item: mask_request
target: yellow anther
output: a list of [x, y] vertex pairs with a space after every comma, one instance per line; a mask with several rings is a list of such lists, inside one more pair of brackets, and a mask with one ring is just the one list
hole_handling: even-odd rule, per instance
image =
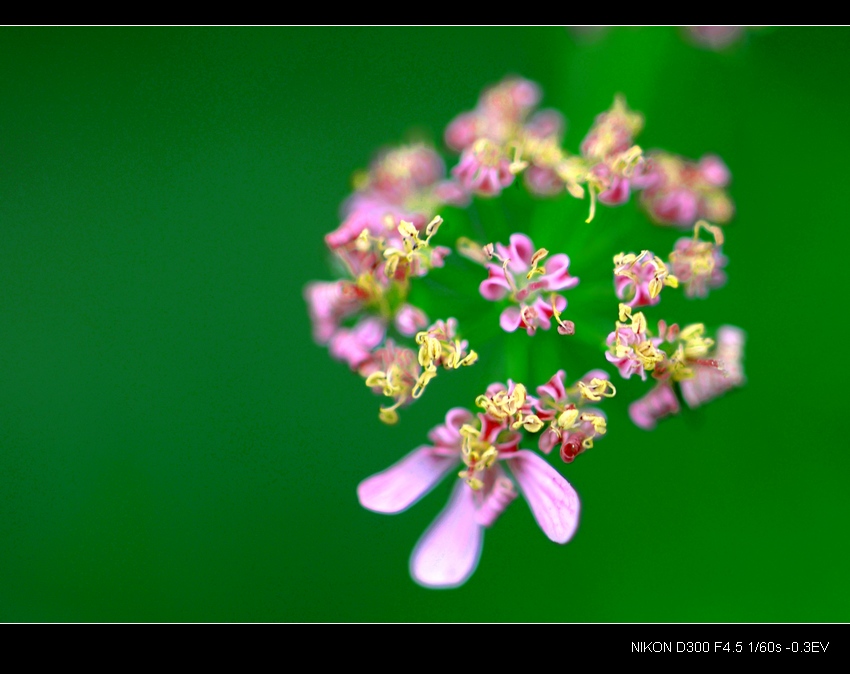
[[537, 415], [532, 414], [527, 416], [523, 420], [522, 425], [525, 430], [532, 433], [536, 433], [543, 427], [544, 423]]
[[588, 183], [588, 190], [590, 197], [590, 204], [589, 215], [585, 222], [588, 223], [592, 222], [595, 216], [596, 202], [596, 188], [592, 185]]
[[532, 266], [526, 276], [527, 279], [531, 279], [535, 274], [545, 275], [545, 267], [537, 267], [538, 263], [548, 255], [549, 251], [544, 248], [540, 248], [533, 254], [531, 262]]
[[458, 474], [460, 478], [464, 478], [466, 483], [474, 490], [476, 491], [480, 490], [483, 486], [483, 482], [479, 479], [469, 476], [468, 471], [462, 471]]
[[714, 345], [714, 340], [703, 336], [704, 328], [704, 324], [694, 324], [686, 327], [681, 330], [679, 337], [684, 344], [684, 355], [687, 360], [700, 358], [706, 355]]
[[698, 232], [700, 228], [704, 229], [714, 237], [716, 246], [722, 245], [724, 241], [724, 237], [721, 228], [711, 225], [706, 220], [700, 220], [695, 223], [694, 232], [694, 239], [698, 240]]
[[379, 412], [379, 419], [384, 423], [388, 425], [393, 425], [397, 423], [399, 418], [395, 406], [390, 408], [381, 408]]
[[433, 218], [425, 227], [426, 239], [426, 244], [437, 231], [439, 227], [442, 224], [443, 220], [439, 215]]
[[484, 165], [490, 167], [496, 167], [504, 155], [503, 148], [486, 138], [480, 138], [473, 144], [472, 151], [478, 161]]
[[[437, 230], [442, 221], [441, 216], [435, 216], [425, 228], [426, 239], [420, 239], [418, 231], [413, 223], [403, 220], [398, 224], [397, 229], [402, 238], [404, 251], [394, 247], [389, 247], [383, 250], [383, 255], [386, 259], [384, 271], [388, 277], [392, 277], [397, 271], [399, 264], [403, 261], [409, 264], [416, 258], [424, 264], [430, 264], [430, 256], [422, 249], [427, 249], [431, 237]], [[379, 250], [383, 247], [382, 241]]]
[[689, 341], [702, 335], [705, 329], [704, 324], [700, 323], [689, 325], [682, 329], [681, 330], [679, 336], [683, 341]]
[[432, 337], [426, 332], [419, 332], [416, 337], [416, 342], [421, 345], [418, 355], [418, 361], [422, 367], [427, 368], [431, 366], [435, 361], [439, 361], [442, 354], [442, 346], [439, 340]]
[[477, 465], [480, 464], [484, 469], [492, 467], [498, 456], [498, 452], [495, 447], [491, 445], [482, 453], [477, 461]]
[[383, 386], [383, 382], [385, 381], [386, 377], [385, 373], [381, 371], [377, 371], [372, 373], [366, 378], [365, 383], [369, 387]]
[[554, 319], [560, 327], [559, 334], [571, 335], [575, 333], [575, 324], [571, 321], [565, 321], [561, 319], [562, 312], [557, 309], [556, 304], [556, 299], [558, 295], [554, 293], [551, 294], [550, 301]]
[[633, 253], [627, 253], [622, 252], [614, 256], [613, 260], [615, 267], [615, 273], [617, 273], [619, 268], [625, 268], [630, 266], [636, 262], [639, 257]]
[[[388, 258], [385, 264], [384, 271], [385, 275], [390, 278], [394, 276], [396, 272], [398, 265], [401, 256], [397, 254], [393, 253], [392, 257]], [[395, 249], [389, 249], [385, 252], [385, 256], [390, 253]]]
[[569, 408], [560, 414], [557, 420], [557, 426], [561, 429], [569, 429], [574, 427], [579, 416], [579, 411], [575, 408]]
[[511, 419], [514, 424], [522, 425], [522, 416], [521, 409], [525, 404], [527, 396], [527, 392], [523, 384], [516, 384], [512, 393], [509, 394], [505, 391], [499, 391], [492, 396], [480, 395], [476, 398], [476, 405], [484, 409], [489, 415], [498, 420], [503, 421]]
[[369, 232], [369, 230], [364, 228], [357, 238], [355, 245], [358, 250], [362, 252], [368, 250], [371, 246], [372, 238]]
[[612, 168], [615, 173], [620, 173], [626, 177], [630, 177], [634, 171], [635, 167], [640, 163], [643, 158], [643, 150], [639, 145], [634, 145], [630, 148], [616, 156], [612, 164]]
[[616, 396], [616, 388], [609, 380], [596, 378], [592, 378], [589, 384], [581, 381], [578, 382], [578, 387], [582, 397], [594, 402], [600, 401], [602, 397], [610, 398]]
[[402, 220], [399, 225], [398, 228], [399, 233], [404, 237], [408, 237], [417, 240], [418, 238], [418, 231], [414, 225], [410, 222]]
[[632, 318], [632, 312], [631, 307], [623, 303], [619, 303], [619, 322], [624, 323]]
[[436, 367], [432, 364], [420, 374], [412, 390], [411, 394], [414, 399], [420, 397], [428, 383], [436, 376], [437, 372]]
[[637, 345], [634, 349], [635, 354], [640, 361], [645, 370], [650, 371], [655, 369], [656, 364], [663, 362], [665, 358], [664, 352], [660, 351], [648, 340]]
[[605, 418], [600, 415], [585, 413], [581, 415], [581, 421], [586, 422], [590, 422], [593, 426], [595, 435], [604, 435], [607, 431], [607, 423]]

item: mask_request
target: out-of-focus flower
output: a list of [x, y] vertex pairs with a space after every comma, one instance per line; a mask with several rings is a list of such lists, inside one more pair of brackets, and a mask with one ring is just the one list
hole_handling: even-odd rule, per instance
[[721, 50], [739, 41], [742, 37], [746, 28], [745, 26], [728, 26], [683, 26], [682, 29], [688, 39], [693, 43], [704, 48], [716, 51]]
[[[674, 249], [669, 256], [671, 266], [688, 297], [706, 297], [710, 289], [722, 287], [727, 279], [724, 269], [728, 260], [720, 251], [724, 238], [721, 230], [700, 219], [695, 225], [693, 238], [683, 237], [676, 241]], [[699, 229], [704, 229], [715, 238], [713, 242], [699, 240]]]
[[676, 155], [660, 151], [652, 151], [647, 156], [647, 162], [639, 181], [643, 188], [641, 204], [653, 220], [659, 224], [687, 228], [692, 227], [700, 218], [718, 224], [724, 224], [730, 220], [734, 211], [734, 206], [725, 189], [731, 180], [729, 170], [719, 157], [707, 154], [698, 163]]

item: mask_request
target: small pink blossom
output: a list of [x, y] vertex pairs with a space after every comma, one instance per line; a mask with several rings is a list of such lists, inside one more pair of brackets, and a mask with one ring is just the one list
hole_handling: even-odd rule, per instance
[[484, 196], [491, 197], [499, 195], [504, 188], [512, 184], [515, 176], [511, 171], [509, 158], [503, 154], [499, 148], [485, 139], [481, 139], [463, 151], [458, 165], [452, 170], [452, 174], [468, 192]]
[[682, 29], [689, 40], [700, 47], [715, 51], [720, 51], [739, 41], [742, 37], [746, 27], [734, 25], [725, 25], [723, 26], [683, 26]]
[[529, 114], [540, 102], [542, 95], [540, 87], [535, 83], [519, 77], [507, 77], [503, 81], [484, 90], [475, 109], [458, 115], [447, 127], [444, 138], [448, 146], [454, 150], [460, 152], [468, 148], [479, 139], [487, 138], [498, 144], [503, 144], [512, 139]]
[[346, 290], [347, 286], [344, 281], [325, 282], [321, 281], [315, 281], [307, 284], [304, 290], [304, 296], [307, 303], [315, 341], [320, 344], [327, 344], [338, 328], [342, 319], [358, 311], [361, 305], [360, 300], [353, 294]]
[[733, 214], [734, 205], [725, 191], [732, 177], [724, 162], [717, 155], [705, 155], [698, 162], [665, 152], [653, 151], [647, 155], [646, 167], [639, 180], [644, 184], [640, 202], [656, 223], [685, 228], [692, 226], [701, 218], [720, 224], [727, 222]]
[[680, 410], [680, 405], [671, 385], [668, 381], [660, 382], [644, 396], [629, 405], [629, 415], [632, 421], [639, 427], [645, 430], [653, 430], [660, 419], [667, 416], [678, 414]]
[[718, 329], [715, 350], [709, 357], [709, 362], [705, 364], [694, 364], [694, 374], [692, 378], [683, 380], [680, 384], [682, 395], [689, 407], [694, 408], [702, 405], [745, 383], [745, 376], [743, 370], [743, 353], [746, 337], [745, 332], [736, 326], [725, 325]]
[[[605, 433], [606, 415], [600, 410], [587, 404], [589, 398], [582, 394], [582, 385], [597, 401], [603, 396], [610, 397], [609, 389], [613, 390], [607, 373], [601, 370], [592, 370], [567, 390], [565, 383], [565, 370], [558, 370], [547, 383], [537, 388], [538, 397], [534, 404], [534, 408], [540, 421], [549, 422], [549, 427], [541, 433], [538, 439], [539, 450], [548, 455], [555, 446], [560, 445], [560, 457], [566, 463], [570, 463], [581, 453], [593, 446], [593, 440]], [[597, 397], [593, 391], [603, 393]]]
[[698, 165], [699, 171], [701, 176], [707, 183], [717, 187], [726, 187], [729, 183], [731, 179], [731, 172], [721, 158], [715, 155], [705, 155], [699, 160]]
[[653, 351], [655, 346], [662, 341], [658, 338], [650, 339], [645, 332], [637, 331], [630, 325], [620, 325], [616, 330], [609, 334], [606, 343], [609, 349], [605, 354], [606, 359], [611, 363], [616, 366], [621, 376], [627, 379], [634, 375], [640, 376], [642, 380], [646, 380], [647, 376], [646, 369], [648, 362], [645, 352]]
[[672, 275], [664, 262], [650, 251], [644, 250], [640, 254], [628, 253], [621, 253], [614, 257], [614, 282], [615, 292], [618, 298], [631, 308], [655, 305], [660, 302], [660, 294], [663, 287], [670, 285], [674, 287], [678, 287], [679, 279]]
[[428, 326], [429, 322], [426, 314], [420, 309], [410, 304], [403, 304], [396, 313], [394, 320], [394, 324], [397, 330], [403, 335], [410, 337], [414, 336], [418, 332]]
[[352, 370], [356, 371], [370, 359], [372, 352], [384, 339], [386, 332], [386, 324], [380, 319], [376, 317], [362, 318], [352, 329], [340, 328], [332, 337], [329, 344], [329, 353], [333, 358], [347, 363]]
[[676, 241], [674, 248], [669, 257], [672, 271], [678, 279], [688, 297], [706, 297], [711, 289], [719, 288], [726, 284], [727, 277], [724, 269], [728, 261], [727, 257], [723, 255], [719, 247], [710, 242], [703, 241], [690, 237], [683, 237]]
[[549, 253], [543, 249], [535, 250], [532, 240], [524, 234], [512, 234], [508, 246], [496, 243], [494, 256], [502, 262], [501, 266], [493, 263], [486, 264], [488, 278], [481, 282], [479, 289], [482, 296], [492, 302], [508, 297], [519, 306], [510, 306], [504, 309], [500, 317], [500, 326], [509, 333], [523, 327], [532, 336], [538, 328], [550, 330], [552, 317], [565, 310], [568, 301], [556, 291], [574, 288], [580, 280], [569, 274], [569, 257], [564, 254], [553, 255], [543, 266], [537, 266]]

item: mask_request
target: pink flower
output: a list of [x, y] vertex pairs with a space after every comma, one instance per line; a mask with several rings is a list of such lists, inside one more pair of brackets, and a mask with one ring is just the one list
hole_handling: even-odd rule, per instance
[[307, 303], [315, 341], [320, 344], [325, 344], [329, 342], [338, 328], [341, 320], [345, 317], [358, 311], [361, 306], [360, 300], [352, 293], [347, 291], [347, 284], [342, 281], [325, 282], [321, 281], [315, 281], [307, 284], [304, 290], [304, 296]]
[[512, 184], [514, 180], [514, 175], [510, 169], [510, 160], [502, 152], [500, 148], [486, 139], [481, 139], [463, 151], [459, 163], [452, 171], [452, 175], [456, 177], [465, 190], [478, 195], [491, 197], [499, 195], [504, 188]]
[[614, 257], [614, 284], [617, 297], [629, 307], [636, 307], [659, 304], [662, 288], [669, 285], [677, 288], [679, 281], [675, 276], [670, 274], [668, 267], [660, 258], [648, 250], [644, 250], [640, 254], [628, 253], [620, 253]]
[[555, 292], [575, 287], [580, 279], [569, 274], [569, 257], [564, 254], [553, 255], [544, 266], [537, 266], [549, 253], [544, 249], [535, 250], [531, 239], [523, 234], [513, 234], [507, 247], [498, 242], [495, 246], [495, 256], [503, 265], [487, 264], [488, 278], [481, 282], [479, 289], [482, 296], [491, 301], [501, 300], [510, 294], [510, 299], [518, 304], [504, 309], [500, 317], [500, 325], [506, 332], [512, 332], [521, 327], [532, 336], [540, 326], [545, 330], [550, 329], [552, 317], [566, 309], [567, 300]]
[[649, 338], [645, 331], [636, 332], [632, 326], [626, 325], [620, 325], [617, 329], [609, 334], [606, 343], [609, 349], [605, 354], [607, 360], [617, 367], [622, 377], [628, 379], [634, 374], [640, 376], [642, 380], [646, 380], [647, 365], [652, 363], [658, 357], [654, 354], [660, 353], [654, 348], [663, 341], [659, 338]]
[[394, 320], [394, 324], [397, 330], [403, 335], [410, 337], [428, 326], [429, 322], [426, 314], [420, 309], [410, 304], [404, 304], [397, 310]]
[[683, 26], [682, 29], [690, 40], [698, 46], [715, 51], [721, 50], [740, 40], [743, 35], [745, 26], [727, 26]]
[[653, 430], [659, 419], [671, 415], [678, 414], [680, 410], [680, 405], [671, 385], [668, 381], [661, 381], [649, 393], [629, 405], [629, 415], [632, 421], [639, 427], [645, 430]]
[[[458, 115], [447, 127], [444, 137], [447, 145], [452, 149], [459, 152], [468, 148], [478, 139], [486, 137], [499, 144], [507, 142], [515, 134], [517, 129], [541, 100], [542, 92], [537, 84], [519, 77], [508, 77], [498, 84], [488, 87], [482, 94], [475, 109]], [[542, 121], [551, 122], [551, 117]]]
[[[415, 545], [410, 562], [411, 575], [418, 584], [434, 588], [451, 588], [463, 584], [476, 569], [482, 550], [484, 529], [492, 525], [503, 511], [517, 496], [516, 485], [525, 497], [538, 524], [550, 540], [563, 544], [571, 539], [578, 525], [579, 501], [575, 489], [544, 459], [531, 451], [518, 449], [519, 435], [506, 430], [506, 425], [485, 414], [478, 414], [479, 428], [471, 426], [474, 416], [462, 407], [448, 411], [445, 423], [433, 429], [429, 436], [434, 445], [419, 447], [391, 467], [361, 482], [358, 488], [358, 499], [365, 508], [381, 513], [397, 513], [405, 510], [431, 491], [448, 473], [465, 464], [467, 479], [456, 483], [447, 505]], [[470, 455], [478, 456], [485, 446], [493, 459], [489, 464], [476, 466]], [[464, 434], [472, 438], [465, 442]]]
[[374, 348], [383, 342], [386, 332], [386, 325], [382, 320], [376, 317], [362, 318], [352, 329], [340, 328], [332, 337], [329, 344], [329, 353], [333, 358], [347, 363], [352, 370], [356, 371], [370, 359]]
[[715, 155], [705, 155], [697, 162], [665, 152], [653, 151], [647, 156], [647, 165], [638, 180], [644, 187], [641, 197], [641, 204], [658, 224], [689, 228], [699, 219], [705, 219], [715, 223], [725, 223], [731, 218], [734, 208], [725, 190], [731, 179], [731, 174], [723, 161]]
[[678, 239], [669, 257], [672, 270], [684, 288], [685, 294], [689, 297], [706, 297], [710, 289], [722, 287], [726, 282], [727, 276], [724, 270], [728, 260], [722, 253], [719, 247], [710, 242], [702, 241], [694, 237], [685, 237]]
[[603, 412], [593, 407], [587, 407], [586, 402], [591, 399], [582, 394], [583, 387], [597, 401], [604, 397], [613, 397], [613, 387], [610, 383], [608, 374], [601, 370], [592, 370], [567, 390], [565, 383], [565, 370], [558, 370], [547, 383], [537, 388], [538, 398], [534, 404], [539, 419], [544, 422], [550, 422], [550, 426], [539, 435], [538, 447], [544, 454], [549, 454], [556, 445], [560, 444], [560, 457], [566, 463], [570, 463], [581, 453], [593, 446], [593, 440], [606, 432], [606, 418]]
[[680, 384], [682, 394], [687, 404], [692, 408], [702, 405], [745, 383], [745, 376], [743, 370], [743, 352], [746, 336], [742, 330], [734, 326], [725, 325], [718, 329], [716, 344], [713, 354], [709, 355], [710, 360], [705, 364], [695, 364], [693, 378], [683, 380]]

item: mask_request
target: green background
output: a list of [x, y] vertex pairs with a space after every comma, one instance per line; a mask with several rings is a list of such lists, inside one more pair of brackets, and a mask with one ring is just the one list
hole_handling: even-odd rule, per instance
[[[781, 28], [758, 30], [719, 54], [689, 45], [675, 28], [615, 28], [589, 41], [561, 27], [519, 28], [7, 28], [0, 35], [0, 621], [310, 621], [809, 622], [850, 620], [846, 325], [848, 109], [848, 28]], [[356, 484], [423, 442], [448, 405], [471, 405], [477, 384], [465, 370], [439, 379], [394, 429], [376, 421], [378, 399], [312, 340], [301, 288], [311, 279], [332, 279], [322, 236], [336, 226], [351, 177], [382, 145], [402, 142], [413, 127], [438, 140], [450, 118], [473, 107], [482, 88], [513, 72], [542, 83], [545, 106], [559, 108], [570, 121], [565, 147], [574, 151], [593, 119], [620, 91], [647, 119], [639, 143], [694, 157], [718, 152], [732, 169], [736, 216], [728, 228], [729, 284], [687, 318], [740, 325], [747, 331], [746, 388], [645, 434], [624, 421], [626, 399], [611, 401], [609, 435], [570, 466], [557, 463], [583, 499], [578, 535], [564, 548], [547, 541], [520, 499], [487, 534], [481, 564], [469, 583], [454, 591], [428, 591], [410, 581], [409, 550], [446, 500], [448, 481], [406, 513], [386, 517], [359, 508]], [[631, 205], [599, 212], [600, 228], [617, 217], [644, 218]]]

